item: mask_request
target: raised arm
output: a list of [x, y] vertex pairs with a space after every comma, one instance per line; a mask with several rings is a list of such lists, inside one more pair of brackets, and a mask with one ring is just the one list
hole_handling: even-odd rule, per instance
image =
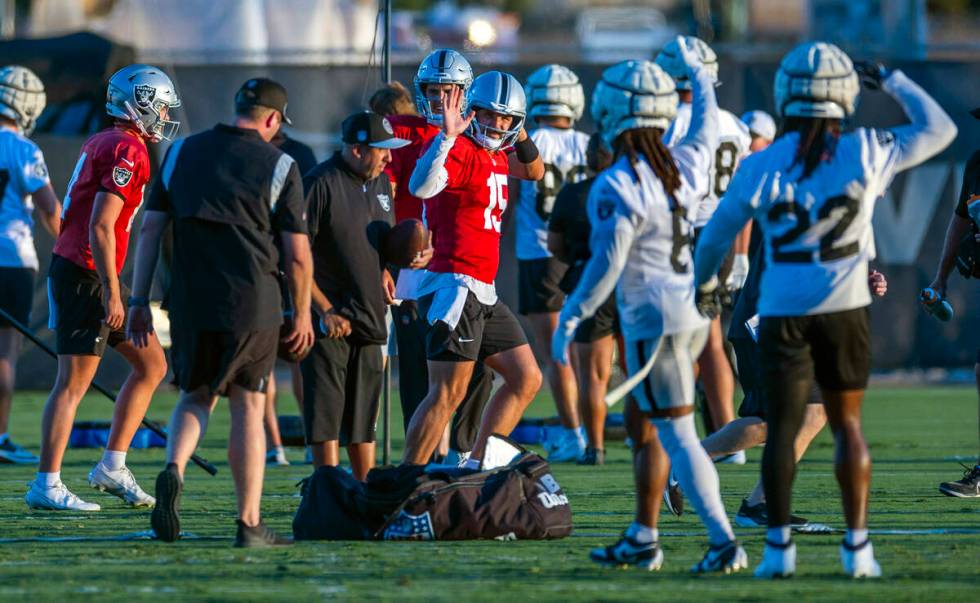
[[476, 115], [472, 110], [466, 117], [462, 115], [461, 110], [464, 95], [461, 88], [454, 86], [443, 104], [443, 125], [442, 130], [431, 143], [429, 147], [416, 164], [408, 184], [410, 192], [417, 197], [424, 199], [432, 198], [445, 189], [448, 183], [448, 175], [445, 166], [449, 153], [457, 137], [465, 132]]
[[701, 153], [713, 153], [718, 145], [719, 122], [717, 101], [714, 90], [714, 84], [709, 73], [703, 66], [695, 53], [687, 48], [685, 39], [681, 38], [679, 42], [679, 48], [689, 72], [689, 78], [692, 83], [692, 95], [691, 122], [687, 133], [677, 146], [698, 146]]
[[956, 137], [957, 129], [953, 121], [937, 102], [917, 84], [911, 80], [900, 70], [895, 70], [882, 81], [882, 89], [896, 100], [912, 123], [889, 129], [895, 136], [899, 154], [896, 163], [896, 171], [904, 170], [921, 163], [945, 149]]

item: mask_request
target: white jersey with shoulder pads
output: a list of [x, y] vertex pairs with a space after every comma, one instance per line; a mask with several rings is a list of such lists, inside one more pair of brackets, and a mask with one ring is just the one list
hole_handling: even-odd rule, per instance
[[839, 138], [832, 158], [819, 164], [808, 178], [802, 179], [802, 162], [794, 163], [799, 136], [796, 132], [785, 134], [767, 148], [745, 159], [728, 192], [733, 200], [746, 205], [761, 229], [765, 240], [766, 268], [762, 276], [758, 311], [761, 316], [782, 316], [822, 314], [869, 306], [871, 299], [868, 284], [868, 261], [874, 258], [872, 218], [875, 201], [884, 193], [896, 171], [899, 147], [891, 131], [861, 128]]
[[42, 152], [35, 143], [19, 133], [9, 129], [0, 129], [0, 266], [37, 269], [39, 265], [33, 238], [33, 204], [31, 195], [49, 182], [49, 176]]
[[545, 168], [545, 174], [542, 180], [537, 182], [521, 182], [519, 203], [517, 210], [516, 255], [519, 260], [528, 260], [546, 258], [552, 256], [547, 248], [547, 222], [553, 207], [556, 196], [564, 184], [584, 180], [587, 176], [586, 152], [589, 136], [576, 130], [542, 126], [528, 133], [538, 149]]
[[[710, 185], [706, 195], [700, 202], [694, 226], [699, 229], [706, 225], [728, 187], [741, 159], [748, 155], [751, 142], [751, 137], [747, 127], [737, 116], [723, 109], [718, 109], [718, 145], [713, 154], [709, 169]], [[692, 104], [683, 103], [678, 106], [677, 114], [670, 127], [664, 135], [664, 142], [669, 147], [676, 145], [686, 135], [690, 125]]]
[[627, 228], [632, 231], [632, 242], [626, 251], [625, 264], [616, 289], [617, 304], [625, 338], [630, 341], [654, 338], [702, 327], [708, 323], [697, 311], [694, 304], [693, 261], [691, 250], [692, 223], [698, 204], [708, 185], [708, 154], [697, 152], [695, 147], [684, 145], [671, 150], [681, 173], [682, 186], [671, 198], [665, 193], [662, 184], [646, 161], [640, 161], [633, 169], [627, 157], [622, 157], [610, 168], [602, 173], [592, 187], [588, 202], [588, 216], [592, 225], [591, 246], [597, 249], [599, 240], [611, 236], [613, 232]]

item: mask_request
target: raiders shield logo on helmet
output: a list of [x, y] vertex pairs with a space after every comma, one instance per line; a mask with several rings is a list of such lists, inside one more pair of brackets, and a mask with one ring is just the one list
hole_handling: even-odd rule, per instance
[[116, 185], [123, 187], [129, 183], [133, 174], [130, 170], [120, 167], [114, 167], [113, 172], [113, 180]]
[[156, 88], [150, 85], [142, 84], [134, 86], [134, 94], [137, 104], [142, 107], [146, 107], [150, 106], [156, 95]]

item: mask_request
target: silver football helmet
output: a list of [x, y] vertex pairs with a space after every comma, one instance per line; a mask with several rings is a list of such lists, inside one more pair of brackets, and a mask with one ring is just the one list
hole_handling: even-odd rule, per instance
[[[655, 59], [656, 64], [660, 66], [664, 71], [674, 79], [677, 90], [692, 90], [692, 84], [688, 76], [688, 69], [679, 49], [679, 37], [676, 37], [666, 44]], [[687, 47], [694, 52], [711, 77], [713, 84], [719, 85], [718, 77], [719, 69], [717, 56], [707, 43], [694, 36], [684, 36]]]
[[555, 117], [567, 117], [574, 122], [580, 119], [584, 111], [585, 101], [583, 88], [576, 74], [565, 66], [554, 64], [550, 64], [539, 68], [530, 75], [525, 86], [525, 93], [529, 105], [528, 114], [532, 117], [550, 116]]
[[775, 103], [778, 114], [783, 117], [801, 117], [843, 119], [849, 116], [855, 111], [860, 90], [859, 78], [848, 55], [835, 45], [824, 42], [809, 42], [797, 46], [784, 57], [776, 74], [774, 86]]
[[38, 117], [46, 107], [46, 96], [43, 84], [33, 71], [25, 67], [13, 65], [0, 68], [0, 114], [14, 121], [26, 137], [32, 133]]
[[666, 130], [676, 115], [678, 99], [674, 81], [664, 70], [653, 62], [642, 60], [631, 60], [618, 63], [605, 70], [593, 93], [591, 104], [591, 112], [593, 119], [598, 125], [607, 143], [612, 146], [614, 140], [623, 132], [630, 129], [651, 127]]
[[428, 122], [439, 126], [442, 122], [442, 114], [433, 111], [424, 91], [424, 86], [428, 84], [453, 84], [461, 86], [465, 92], [473, 81], [473, 71], [469, 63], [461, 53], [451, 49], [440, 49], [432, 52], [423, 59], [417, 71], [414, 81], [415, 100], [417, 109], [420, 115], [424, 116]]
[[154, 142], [173, 139], [181, 122], [168, 119], [170, 110], [179, 107], [181, 103], [171, 79], [161, 70], [153, 66], [142, 64], [134, 64], [123, 68], [110, 77], [107, 92], [106, 111], [110, 116], [132, 122], [143, 136]]
[[[526, 99], [524, 91], [517, 79], [512, 75], [498, 71], [490, 71], [479, 76], [474, 80], [467, 93], [465, 113], [478, 109], [484, 109], [514, 117], [508, 130], [500, 130], [481, 124], [476, 117], [472, 121], [469, 130], [470, 135], [482, 146], [491, 150], [504, 148], [515, 143], [525, 122], [526, 114]], [[500, 134], [500, 139], [488, 135], [489, 131]]]

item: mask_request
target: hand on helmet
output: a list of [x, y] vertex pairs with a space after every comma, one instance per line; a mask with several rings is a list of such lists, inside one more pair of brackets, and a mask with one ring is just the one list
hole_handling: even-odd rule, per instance
[[863, 87], [869, 90], [877, 91], [881, 89], [883, 81], [888, 77], [889, 73], [881, 62], [870, 60], [856, 61], [854, 65], [855, 70]]
[[686, 67], [689, 75], [693, 76], [696, 71], [703, 67], [703, 63], [694, 46], [689, 46], [687, 40], [682, 36], [678, 36], [677, 39], [680, 56]]

